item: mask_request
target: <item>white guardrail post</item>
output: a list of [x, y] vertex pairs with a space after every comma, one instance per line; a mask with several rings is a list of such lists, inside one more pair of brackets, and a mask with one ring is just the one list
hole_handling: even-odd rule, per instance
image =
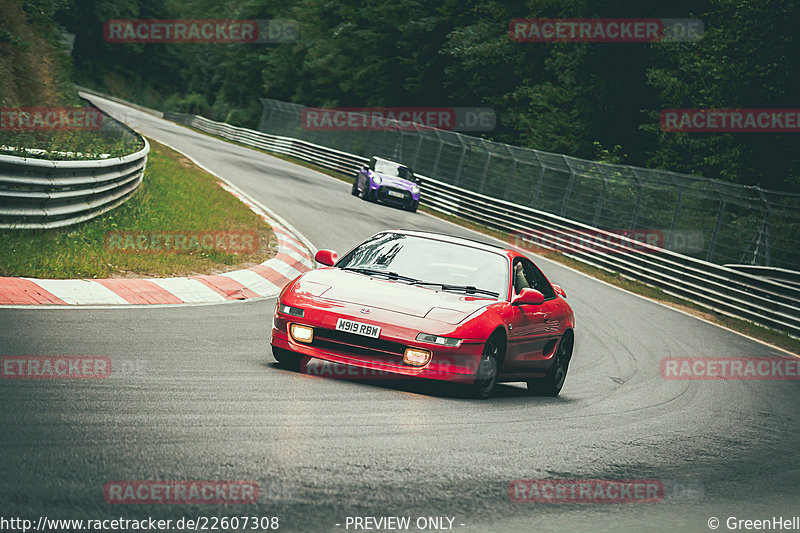
[[[421, 175], [423, 182], [422, 204], [445, 214], [458, 216], [509, 234], [509, 244], [523, 246], [530, 244], [556, 250], [584, 263], [640, 281], [718, 313], [743, 319], [800, 337], [800, 286], [782, 283], [650, 245], [556, 215], [471, 191]], [[272, 135], [213, 121], [202, 117], [175, 113], [164, 113], [164, 118], [261, 149], [294, 157], [321, 167], [351, 175], [369, 159], [296, 139]], [[608, 246], [604, 249], [577, 237], [583, 235], [600, 236]]]

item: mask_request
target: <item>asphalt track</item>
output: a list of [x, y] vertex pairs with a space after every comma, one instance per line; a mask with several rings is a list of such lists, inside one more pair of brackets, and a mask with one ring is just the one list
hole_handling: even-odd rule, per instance
[[[279, 516], [281, 531], [345, 531], [346, 516], [411, 516], [433, 516], [453, 517], [456, 531], [709, 531], [708, 518], [737, 518], [800, 517], [800, 390], [798, 381], [678, 381], [661, 379], [658, 362], [664, 356], [779, 356], [778, 350], [599, 282], [554, 263], [534, 258], [552, 280], [563, 285], [577, 316], [576, 349], [564, 389], [558, 399], [530, 398], [517, 385], [503, 385], [489, 402], [465, 399], [458, 389], [411, 382], [356, 381], [298, 374], [275, 366], [269, 348], [269, 325], [275, 299], [197, 306], [102, 309], [0, 309], [0, 355], [108, 355], [113, 363], [113, 375], [107, 380], [0, 380], [0, 470], [0, 513], [5, 517], [83, 518], [213, 516]], [[475, 237], [471, 232], [430, 216], [368, 203], [350, 195], [346, 183], [255, 151], [225, 143], [112, 102], [93, 97], [99, 105], [153, 139], [176, 147], [281, 215], [316, 246], [345, 251], [376, 231], [388, 228], [422, 229]], [[259, 503], [247, 505], [108, 505], [102, 495], [106, 480], [165, 480], [255, 480], [259, 486]], [[514, 479], [662, 479], [667, 491], [659, 503], [569, 504], [514, 503], [507, 492]]]

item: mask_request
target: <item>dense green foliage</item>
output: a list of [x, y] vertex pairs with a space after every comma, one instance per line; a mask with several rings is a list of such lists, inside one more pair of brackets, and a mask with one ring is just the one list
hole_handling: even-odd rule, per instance
[[68, 6], [60, 0], [5, 0], [0, 3], [0, 108], [76, 105], [78, 101], [77, 93], [70, 83], [70, 62], [59, 41], [53, 18], [56, 12]]
[[[72, 80], [72, 65], [61, 37], [61, 30], [55, 21], [55, 15], [72, 7], [68, 0], [8, 0], [0, 2], [0, 107], [13, 112], [18, 108], [70, 107], [83, 106]], [[112, 133], [108, 131], [65, 130], [51, 131], [21, 131], [5, 125], [13, 120], [4, 119], [0, 125], [0, 153], [28, 157], [51, 159], [93, 159], [99, 157], [116, 157], [131, 153], [142, 148], [144, 144], [132, 137]]]
[[[492, 106], [498, 114], [498, 127], [486, 136], [503, 142], [587, 158], [657, 167], [783, 190], [800, 190], [800, 135], [791, 133], [710, 134], [662, 132], [658, 125], [658, 110], [674, 107], [795, 107], [799, 86], [796, 65], [800, 44], [793, 22], [800, 19], [800, 3], [794, 0], [677, 0], [671, 3], [627, 0], [529, 0], [525, 1], [461, 0], [283, 0], [167, 0], [62, 0], [63, 6], [52, 5], [58, 21], [77, 35], [73, 56], [76, 80], [149, 105], [203, 114], [238, 125], [256, 126], [261, 113], [259, 96], [318, 106]], [[300, 41], [275, 45], [252, 44], [202, 45], [110, 44], [102, 39], [103, 22], [117, 18], [144, 19], [208, 18], [247, 19], [291, 18], [300, 22]], [[510, 19], [529, 17], [638, 17], [701, 18], [707, 30], [701, 41], [680, 43], [515, 43], [506, 35]]]

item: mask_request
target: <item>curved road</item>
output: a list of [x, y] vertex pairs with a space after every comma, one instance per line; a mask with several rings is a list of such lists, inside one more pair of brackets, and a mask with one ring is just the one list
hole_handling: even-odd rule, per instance
[[[273, 299], [204, 306], [106, 309], [0, 309], [0, 355], [108, 355], [115, 369], [108, 380], [1, 380], [0, 497], [2, 517], [99, 518], [249, 515], [279, 517], [282, 531], [345, 531], [346, 516], [411, 516], [413, 532], [417, 516], [451, 516], [455, 531], [709, 531], [708, 518], [733, 516], [747, 519], [800, 516], [800, 389], [797, 381], [667, 381], [659, 376], [659, 360], [666, 356], [780, 356], [780, 351], [592, 279], [539, 257], [537, 264], [566, 290], [577, 319], [576, 350], [564, 390], [558, 399], [530, 398], [517, 385], [503, 385], [489, 402], [463, 398], [456, 389], [404, 382], [366, 382], [311, 376], [285, 371], [274, 364], [268, 345]], [[345, 251], [378, 230], [395, 227], [436, 231], [486, 239], [436, 218], [368, 203], [350, 195], [348, 184], [255, 151], [232, 145], [100, 98], [94, 102], [151, 138], [177, 148], [277, 212], [317, 246]], [[108, 505], [101, 491], [106, 480], [256, 480], [260, 491], [258, 504], [233, 506]], [[513, 479], [661, 479], [667, 492], [661, 503], [569, 504], [515, 503], [508, 496]]]

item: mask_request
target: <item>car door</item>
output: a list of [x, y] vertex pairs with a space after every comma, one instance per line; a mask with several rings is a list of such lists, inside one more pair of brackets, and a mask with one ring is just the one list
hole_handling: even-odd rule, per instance
[[542, 293], [545, 298], [544, 306], [546, 306], [545, 327], [547, 333], [559, 335], [563, 331], [566, 312], [563, 300], [557, 297], [555, 290], [538, 267], [529, 260], [525, 259], [524, 264], [526, 271], [533, 280], [534, 288]]
[[557, 324], [559, 320], [558, 302], [555, 291], [537, 267], [528, 258], [516, 258], [512, 265], [512, 275], [513, 291], [515, 296], [524, 288], [531, 288], [541, 291], [546, 300], [540, 305], [512, 305], [509, 327], [509, 344], [505, 367], [506, 371], [522, 371], [539, 368], [542, 362], [550, 357], [557, 342]]

